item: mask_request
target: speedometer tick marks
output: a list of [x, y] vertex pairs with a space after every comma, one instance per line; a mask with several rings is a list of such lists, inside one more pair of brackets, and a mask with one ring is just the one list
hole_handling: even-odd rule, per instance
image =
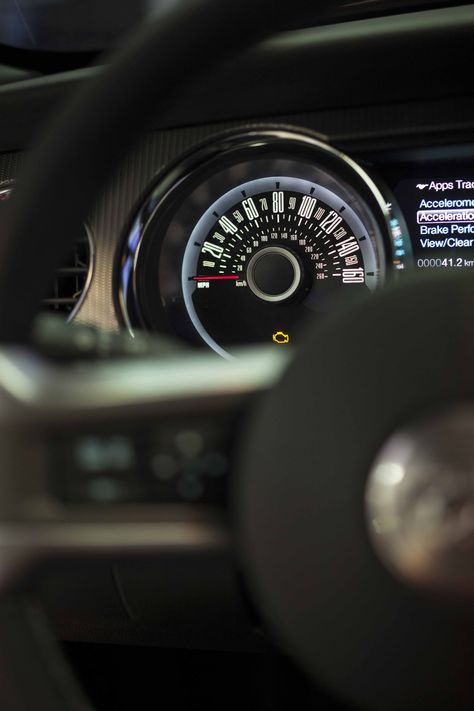
[[332, 305], [333, 290], [346, 290], [354, 284], [373, 289], [379, 273], [370, 233], [359, 240], [355, 236], [368, 228], [346, 201], [337, 212], [342, 196], [332, 189], [332, 183], [312, 184], [307, 178], [285, 177], [278, 171], [277, 177], [265, 176], [234, 186], [211, 204], [191, 233], [186, 263], [202, 278], [191, 286], [189, 278], [181, 282], [189, 315], [197, 331], [208, 344], [222, 350], [257, 339], [265, 342], [279, 331], [292, 333], [305, 309], [324, 310]]

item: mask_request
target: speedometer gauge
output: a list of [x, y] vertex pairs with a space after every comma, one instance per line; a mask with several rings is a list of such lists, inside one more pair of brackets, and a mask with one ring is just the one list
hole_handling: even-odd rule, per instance
[[319, 185], [297, 178], [282, 176], [259, 178], [237, 186], [213, 203], [199, 221], [192, 233], [184, 254], [182, 270], [182, 287], [186, 308], [198, 333], [215, 350], [220, 351], [222, 342], [227, 346], [249, 342], [270, 341], [280, 332], [287, 335], [287, 343], [295, 331], [295, 326], [307, 309], [322, 313], [331, 306], [331, 293], [342, 285], [374, 288], [383, 275], [384, 268], [377, 246], [369, 239], [363, 223], [351, 206], [335, 193]]
[[231, 357], [238, 346], [254, 343], [271, 343], [278, 347], [297, 342], [306, 317], [312, 313], [324, 317], [339, 300], [362, 291], [372, 291], [384, 281], [388, 269], [403, 270], [408, 254], [407, 242], [384, 197], [366, 173], [356, 163], [311, 135], [270, 130], [225, 138], [223, 143], [210, 143], [161, 178], [134, 223], [122, 264], [123, 308], [129, 327], [139, 324], [153, 330], [170, 331], [191, 342], [205, 344], [224, 357]]

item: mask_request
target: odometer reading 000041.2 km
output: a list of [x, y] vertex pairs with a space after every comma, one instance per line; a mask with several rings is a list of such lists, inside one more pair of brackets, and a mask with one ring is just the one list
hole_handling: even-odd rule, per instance
[[202, 216], [193, 230], [184, 254], [182, 270], [182, 287], [186, 307], [195, 328], [206, 343], [223, 356], [236, 345], [261, 342], [290, 343], [296, 334], [298, 322], [310, 311], [322, 314], [327, 313], [341, 289], [375, 289], [380, 278], [380, 256], [363, 223], [351, 206], [333, 191], [316, 183], [294, 177], [272, 176], [249, 181], [230, 190], [214, 202]]

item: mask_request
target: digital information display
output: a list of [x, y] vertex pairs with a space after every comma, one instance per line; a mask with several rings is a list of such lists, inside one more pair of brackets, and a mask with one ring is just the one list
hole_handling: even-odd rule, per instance
[[428, 175], [423, 179], [404, 179], [396, 186], [395, 193], [404, 214], [411, 238], [415, 264], [419, 269], [458, 268], [474, 268], [474, 180], [457, 173], [454, 177], [449, 175], [439, 179], [433, 179]]

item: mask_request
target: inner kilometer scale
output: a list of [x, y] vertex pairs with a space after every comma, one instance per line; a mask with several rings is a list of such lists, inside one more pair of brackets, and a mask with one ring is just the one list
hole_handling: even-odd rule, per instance
[[378, 256], [361, 220], [351, 206], [330, 189], [303, 179], [279, 176], [252, 180], [230, 190], [209, 207], [194, 228], [185, 251], [182, 272], [182, 287], [187, 310], [197, 331], [208, 344], [222, 355], [228, 355], [226, 349], [242, 343], [271, 342], [282, 344], [290, 343], [297, 332], [297, 323], [311, 311], [322, 314], [330, 309], [338, 291], [357, 288], [375, 289], [379, 280]]

